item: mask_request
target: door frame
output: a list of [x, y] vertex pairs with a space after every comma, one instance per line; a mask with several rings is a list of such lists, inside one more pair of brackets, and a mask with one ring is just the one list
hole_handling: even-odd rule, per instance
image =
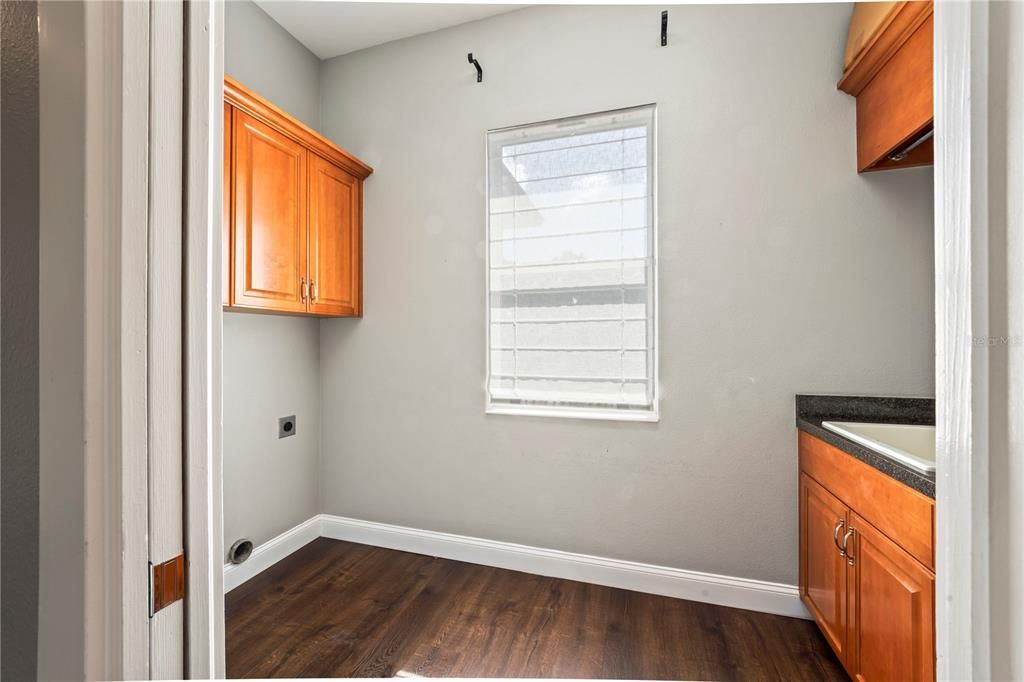
[[188, 0], [185, 5], [186, 111], [186, 178], [184, 319], [185, 348], [184, 381], [185, 413], [185, 549], [189, 570], [189, 588], [186, 595], [186, 673], [191, 679], [225, 677], [224, 630], [222, 464], [222, 264], [223, 150], [223, 69], [224, 0]]
[[[937, 2], [935, 9], [935, 109], [936, 131], [935, 187], [936, 381], [937, 415], [937, 639], [938, 679], [985, 678], [989, 669], [989, 429], [992, 401], [988, 357], [974, 346], [978, 331], [988, 330], [990, 255], [988, 251], [988, 91], [989, 3]], [[219, 106], [223, 68], [223, 0], [190, 0], [186, 44], [188, 129], [186, 335], [186, 540], [192, 568], [188, 600], [188, 674], [193, 677], [224, 676], [224, 639], [222, 573], [221, 361], [220, 230], [212, 229], [219, 219], [221, 190], [220, 147], [223, 132]], [[134, 492], [125, 470], [121, 509], [130, 510]], [[122, 249], [120, 265], [123, 272], [133, 267], [130, 255]], [[117, 298], [111, 302], [123, 312], [140, 312]], [[122, 633], [125, 652], [140, 641]], [[125, 39], [126, 72], [130, 69], [129, 48]]]
[[980, 2], [936, 2], [936, 98], [936, 372], [937, 460], [936, 501], [937, 647], [939, 679], [983, 679], [1019, 677], [1024, 660], [1015, 654], [1022, 627], [1020, 564], [1023, 553], [1021, 500], [1024, 417], [1024, 257], [1024, 128], [1019, 114], [1024, 104], [1024, 80], [1020, 79], [1024, 50], [1014, 38], [1024, 27], [1024, 11], [1018, 3]]
[[86, 87], [85, 157], [86, 169], [86, 249], [83, 300], [86, 321], [84, 357], [85, 451], [86, 494], [84, 516], [87, 551], [84, 564], [85, 607], [85, 676], [89, 679], [147, 679], [150, 675], [148, 500], [148, 435], [147, 294], [148, 262], [149, 95], [150, 9], [148, 2], [112, 3], [85, 3]]
[[990, 417], [999, 397], [992, 395], [988, 349], [974, 342], [989, 335], [989, 276], [995, 254], [989, 254], [988, 175], [989, 153], [989, 2], [976, 2], [936, 2], [935, 7], [934, 71], [935, 75], [935, 205], [936, 429], [936, 636], [937, 680], [990, 679], [989, 467]]
[[149, 609], [151, 524], [149, 478], [149, 277], [162, 253], [149, 254], [151, 148], [176, 148], [179, 133], [150, 126], [150, 112], [159, 95], [152, 92], [152, 0], [100, 3], [81, 0], [85, 10], [86, 76], [86, 251], [83, 296], [86, 324], [84, 400], [86, 416], [84, 525], [88, 547], [83, 573], [85, 592], [85, 677], [89, 679], [150, 679], [156, 637], [172, 637], [165, 645], [182, 648], [185, 675], [190, 678], [223, 678], [223, 567], [221, 558], [220, 285], [220, 230], [220, 167], [221, 123], [218, 115], [221, 97], [224, 0], [158, 0], [179, 3], [183, 9], [182, 43], [185, 129], [182, 153], [184, 269], [182, 318], [184, 414], [182, 443], [186, 557], [188, 561], [185, 632], [154, 633]]

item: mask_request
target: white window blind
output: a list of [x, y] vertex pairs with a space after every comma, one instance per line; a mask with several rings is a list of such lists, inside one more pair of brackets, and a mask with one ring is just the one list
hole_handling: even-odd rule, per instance
[[654, 420], [657, 414], [655, 307], [655, 107], [651, 105], [488, 132], [488, 412], [497, 412]]

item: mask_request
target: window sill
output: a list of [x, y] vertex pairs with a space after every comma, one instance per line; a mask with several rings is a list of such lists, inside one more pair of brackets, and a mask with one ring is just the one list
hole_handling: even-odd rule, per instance
[[635, 412], [607, 409], [561, 408], [553, 407], [502, 405], [486, 405], [485, 414], [537, 417], [551, 417], [568, 419], [657, 423], [661, 420], [657, 409], [646, 411], [635, 411]]

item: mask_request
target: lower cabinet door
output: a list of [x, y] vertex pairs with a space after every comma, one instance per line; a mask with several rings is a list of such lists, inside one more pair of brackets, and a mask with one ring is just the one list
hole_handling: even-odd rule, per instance
[[800, 594], [838, 658], [845, 663], [848, 645], [847, 600], [847, 560], [841, 554], [836, 538], [841, 542], [846, 529], [848, 510], [844, 504], [809, 476], [800, 473]]
[[850, 556], [850, 614], [852, 635], [846, 662], [848, 670], [856, 679], [874, 682], [886, 680], [932, 681], [935, 677], [934, 624], [934, 574], [863, 519], [851, 512], [849, 525], [854, 534], [848, 552]]

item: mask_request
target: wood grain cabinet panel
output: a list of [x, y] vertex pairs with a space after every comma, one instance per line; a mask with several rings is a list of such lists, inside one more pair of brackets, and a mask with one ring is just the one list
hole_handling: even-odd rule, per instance
[[846, 615], [847, 585], [847, 563], [836, 542], [845, 533], [847, 522], [847, 509], [844, 504], [807, 475], [800, 476], [800, 595], [840, 660], [845, 659], [847, 648], [847, 619]]
[[232, 310], [323, 316], [358, 316], [362, 314], [362, 183], [373, 171], [369, 166], [226, 76], [224, 86], [225, 97], [224, 172], [225, 195], [224, 216], [224, 304]]
[[314, 154], [310, 154], [309, 181], [309, 243], [310, 311], [318, 314], [342, 316], [357, 316], [361, 314], [361, 184], [358, 179], [346, 171]]
[[233, 108], [225, 102], [223, 106], [223, 200], [222, 223], [222, 301], [224, 305], [231, 305], [231, 284], [232, 280], [231, 265], [231, 237], [232, 157], [232, 150]]
[[234, 288], [233, 305], [302, 313], [306, 310], [305, 277], [307, 262], [307, 151], [303, 146], [271, 127], [236, 109], [233, 115], [234, 238]]
[[847, 667], [856, 680], [879, 682], [885, 680], [930, 681], [935, 678], [934, 627], [934, 575], [892, 541], [856, 514], [851, 514], [850, 525], [854, 532], [851, 551], [850, 630], [855, 636], [850, 648]]

